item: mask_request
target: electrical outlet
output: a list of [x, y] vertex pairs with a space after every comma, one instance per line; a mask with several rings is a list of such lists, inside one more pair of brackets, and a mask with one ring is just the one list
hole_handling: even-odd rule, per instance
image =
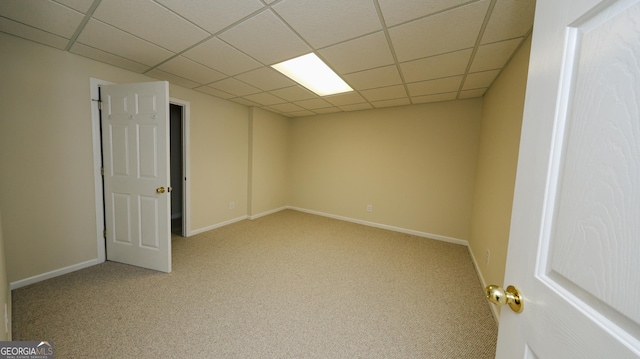
[[486, 251], [486, 264], [489, 264], [490, 258], [490, 251], [488, 248]]
[[368, 204], [366, 208], [367, 213], [368, 212], [372, 212], [373, 210], [373, 206], [370, 204]]
[[229, 209], [231, 210], [235, 209], [235, 202], [230, 202], [229, 205]]

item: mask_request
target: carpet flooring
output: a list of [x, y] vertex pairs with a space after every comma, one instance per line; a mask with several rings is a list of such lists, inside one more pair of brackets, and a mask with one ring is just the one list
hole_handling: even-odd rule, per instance
[[113, 262], [108, 262], [18, 289], [13, 291], [13, 340], [53, 340], [56, 359], [69, 358], [436, 358], [494, 358], [497, 328], [466, 247], [289, 210], [252, 220], [243, 221], [188, 238], [172, 238], [173, 273], [165, 274]]

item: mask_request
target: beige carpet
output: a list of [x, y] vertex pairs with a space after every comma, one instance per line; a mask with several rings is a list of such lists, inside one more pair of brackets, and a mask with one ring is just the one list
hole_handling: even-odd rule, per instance
[[55, 342], [56, 358], [318, 358], [494, 358], [497, 329], [466, 247], [288, 210], [252, 221], [244, 221], [188, 238], [174, 237], [173, 242], [173, 273], [165, 274], [130, 266], [108, 262], [13, 291], [13, 340], [47, 340]]

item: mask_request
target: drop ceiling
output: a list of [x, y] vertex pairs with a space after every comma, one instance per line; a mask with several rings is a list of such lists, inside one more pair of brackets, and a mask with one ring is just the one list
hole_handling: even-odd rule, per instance
[[[259, 107], [291, 117], [479, 97], [483, 95], [532, 29], [535, 0], [191, 0], [0, 0], [0, 31], [112, 65], [244, 105]], [[321, 98], [270, 67], [273, 64], [314, 51], [356, 91]]]

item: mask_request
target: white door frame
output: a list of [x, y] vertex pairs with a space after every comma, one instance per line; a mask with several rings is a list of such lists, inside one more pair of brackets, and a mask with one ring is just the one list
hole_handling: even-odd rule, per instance
[[[103, 195], [104, 189], [101, 171], [102, 165], [102, 156], [101, 133], [99, 103], [99, 87], [103, 85], [110, 85], [115, 83], [95, 78], [90, 78], [90, 88], [91, 110], [94, 175], [94, 188], [96, 208], [96, 227], [97, 249], [97, 260], [99, 264], [106, 260], [106, 240], [104, 237], [104, 208]], [[189, 210], [190, 198], [190, 170], [189, 163], [190, 155], [189, 150], [190, 106], [190, 102], [174, 98], [170, 98], [170, 103], [178, 105], [183, 108], [183, 172], [185, 179], [183, 183], [183, 235], [189, 235], [190, 231], [190, 214]]]

